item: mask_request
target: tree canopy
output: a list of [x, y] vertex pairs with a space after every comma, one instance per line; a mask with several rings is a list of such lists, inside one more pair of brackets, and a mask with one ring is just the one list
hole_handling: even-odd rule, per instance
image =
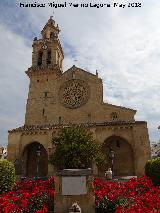
[[101, 150], [102, 150], [101, 145], [96, 142], [93, 138], [93, 136], [91, 132], [90, 132], [86, 129], [79, 127], [72, 127], [70, 128], [64, 128], [59, 131], [58, 136], [53, 138], [52, 142], [55, 147], [55, 151], [51, 157], [51, 163], [52, 163], [59, 169], [70, 168], [88, 168], [92, 166], [93, 161], [97, 164], [99, 164], [103, 162], [105, 158], [104, 155]]

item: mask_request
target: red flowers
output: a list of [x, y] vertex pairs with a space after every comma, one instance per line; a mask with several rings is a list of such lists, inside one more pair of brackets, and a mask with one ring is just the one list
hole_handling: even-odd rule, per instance
[[138, 179], [133, 178], [126, 182], [118, 182], [106, 181], [99, 179], [95, 179], [94, 183], [96, 199], [97, 209], [101, 212], [106, 212], [109, 210], [115, 210], [115, 213], [147, 213], [160, 212], [160, 187], [158, 186], [154, 186], [150, 178], [146, 177], [141, 177], [143, 178], [136, 178]]
[[[150, 178], [146, 177], [140, 178], [133, 178], [126, 182], [121, 182], [107, 181], [100, 179], [95, 178], [94, 183], [95, 194], [96, 198], [96, 212], [105, 213], [109, 212], [122, 213], [149, 213], [160, 212], [160, 186], [154, 186]], [[34, 181], [32, 180], [26, 180], [21, 182], [17, 182], [12, 191], [0, 195], [0, 205], [1, 213], [46, 213], [54, 210], [54, 197], [55, 193], [54, 186], [54, 177], [52, 177], [45, 181], [39, 180]]]
[[38, 180], [34, 181], [29, 179], [30, 180], [26, 180], [19, 182], [17, 182], [12, 191], [7, 193], [1, 194], [0, 197], [0, 201], [1, 213], [46, 213], [50, 210], [53, 210], [54, 206], [54, 196], [55, 192], [54, 187], [54, 177], [52, 177], [47, 180], [43, 181], [44, 180]]

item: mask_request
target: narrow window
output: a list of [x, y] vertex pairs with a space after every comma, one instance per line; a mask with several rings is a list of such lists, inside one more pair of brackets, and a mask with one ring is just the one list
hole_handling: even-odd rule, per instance
[[44, 92], [45, 99], [46, 97], [47, 99], [48, 92]]
[[47, 55], [47, 64], [51, 64], [51, 50], [48, 50]]
[[42, 60], [43, 52], [39, 52], [38, 57], [38, 66], [41, 66], [42, 64]]
[[88, 123], [92, 122], [91, 121], [91, 114], [88, 114]]
[[72, 79], [75, 79], [76, 78], [75, 73], [75, 71], [73, 71], [72, 74]]
[[45, 111], [44, 107], [43, 110], [43, 116], [45, 112]]
[[57, 36], [55, 32], [51, 32], [50, 35], [50, 39], [55, 39]]
[[50, 34], [50, 38], [54, 39], [52, 38], [54, 38], [54, 33], [52, 31]]
[[59, 120], [59, 124], [63, 123], [62, 122], [62, 119], [60, 115]]

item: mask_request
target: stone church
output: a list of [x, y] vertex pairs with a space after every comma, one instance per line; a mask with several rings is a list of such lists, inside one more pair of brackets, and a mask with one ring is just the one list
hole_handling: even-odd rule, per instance
[[[73, 65], [73, 66], [63, 73], [63, 65], [64, 53], [59, 38], [59, 28], [51, 16], [41, 32], [42, 38], [39, 39], [36, 37], [33, 42], [32, 65], [26, 72], [30, 80], [24, 125], [15, 129], [9, 130], [8, 147], [8, 160], [13, 162], [17, 161], [21, 162], [23, 175], [32, 177], [37, 175], [44, 176], [54, 174], [55, 169], [48, 161], [50, 155], [54, 150], [51, 142], [53, 137], [56, 136], [60, 128], [69, 127], [73, 125], [82, 125], [91, 131], [97, 143], [102, 143], [107, 157], [109, 159], [108, 154], [110, 150], [114, 151], [113, 168], [115, 175], [135, 175], [140, 176], [144, 174], [144, 167], [145, 163], [150, 157], [150, 149], [147, 125], [146, 121], [135, 121], [134, 117], [136, 113], [136, 110], [103, 102], [103, 83], [97, 72], [93, 74], [86, 71]], [[105, 164], [98, 168], [93, 164], [94, 173], [102, 176], [107, 168]]]

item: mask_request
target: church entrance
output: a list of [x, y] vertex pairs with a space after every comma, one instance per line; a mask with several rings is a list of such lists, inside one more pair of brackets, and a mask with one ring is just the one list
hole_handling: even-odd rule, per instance
[[133, 150], [130, 144], [124, 139], [120, 137], [116, 136], [111, 136], [104, 141], [104, 144], [103, 149], [107, 159], [107, 163], [100, 168], [99, 167], [99, 172], [101, 176], [104, 176], [105, 172], [109, 167], [112, 168], [114, 177], [115, 176], [131, 176], [135, 174], [134, 165], [134, 157]]
[[24, 175], [27, 177], [40, 177], [47, 176], [48, 172], [48, 155], [45, 149], [41, 144], [37, 142], [34, 142], [30, 144], [26, 146], [26, 147], [23, 154], [24, 170]]

